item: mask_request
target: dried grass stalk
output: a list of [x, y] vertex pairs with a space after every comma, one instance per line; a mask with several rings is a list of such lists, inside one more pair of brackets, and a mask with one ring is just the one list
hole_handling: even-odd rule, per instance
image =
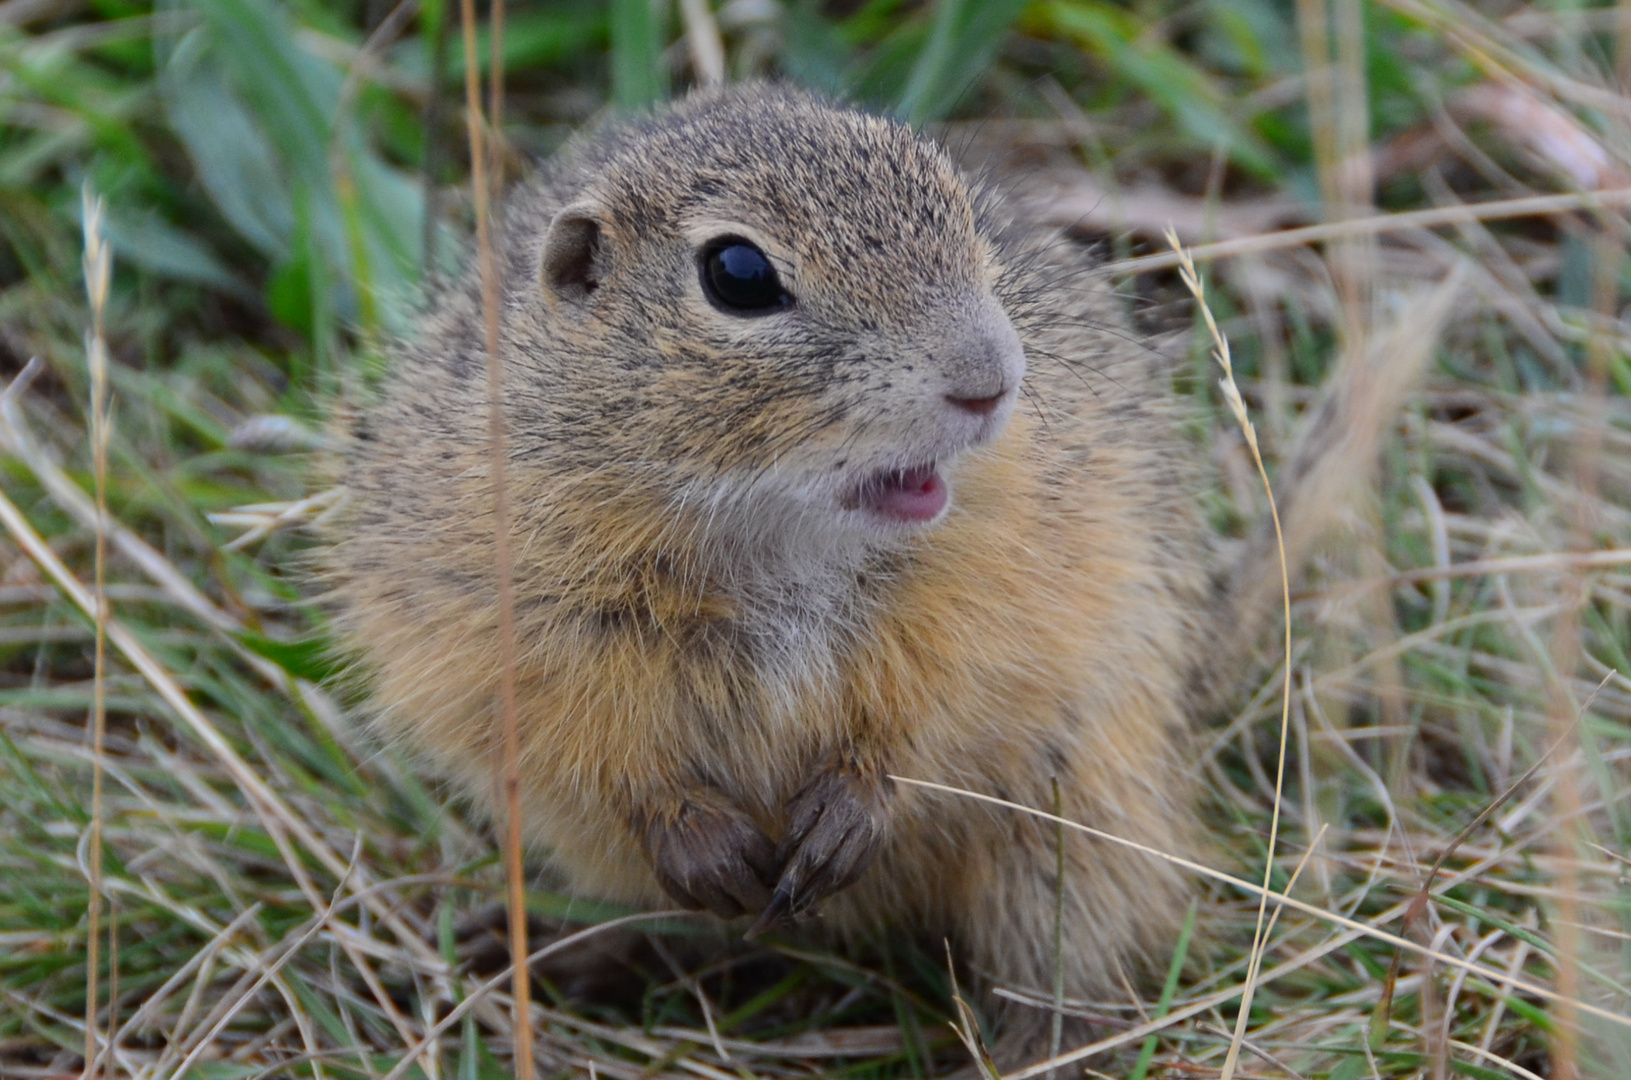
[[519, 760], [520, 754], [515, 685], [516, 655], [512, 559], [507, 485], [498, 272], [492, 237], [493, 188], [500, 178], [502, 162], [499, 136], [502, 102], [502, 0], [492, 0], [490, 25], [492, 157], [489, 161], [479, 88], [474, 0], [462, 0], [467, 116], [485, 334], [490, 467], [492, 487], [500, 681], [498, 705], [503, 735], [495, 770], [504, 817], [509, 941], [513, 967], [511, 995], [515, 1067], [519, 1080], [532, 1080], [534, 1072], [521, 827]]
[[99, 1058], [97, 1051], [101, 913], [103, 866], [103, 783], [106, 730], [106, 643], [109, 612], [106, 592], [107, 506], [108, 385], [104, 317], [111, 276], [112, 252], [102, 233], [103, 204], [87, 182], [82, 190], [84, 244], [83, 269], [92, 322], [85, 338], [90, 387], [89, 434], [92, 447], [95, 504], [97, 512], [94, 548], [93, 592], [95, 636], [91, 722], [92, 758], [92, 789], [87, 858], [88, 897], [85, 1026], [85, 1078], [91, 1080], [96, 1075]]
[[1221, 1080], [1231, 1080], [1236, 1070], [1256, 982], [1268, 936], [1267, 905], [1279, 832], [1290, 715], [1291, 689], [1290, 671], [1292, 656], [1290, 589], [1285, 540], [1276, 502], [1255, 431], [1234, 378], [1228, 339], [1222, 334], [1205, 297], [1204, 286], [1175, 233], [1169, 230], [1166, 238], [1180, 260], [1179, 275], [1196, 300], [1214, 346], [1214, 358], [1224, 373], [1219, 385], [1225, 401], [1245, 437], [1268, 500], [1278, 554], [1284, 618], [1284, 663], [1288, 678], [1283, 679], [1282, 702], [1273, 803], [1263, 879], [1252, 946], [1233, 1035], [1221, 1074]]

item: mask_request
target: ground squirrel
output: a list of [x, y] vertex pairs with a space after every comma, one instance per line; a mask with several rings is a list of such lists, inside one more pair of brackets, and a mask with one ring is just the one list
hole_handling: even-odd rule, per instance
[[[951, 940], [971, 970], [996, 983], [1042, 991], [1054, 984], [1056, 829], [990, 806], [891, 782], [895, 773], [1051, 809], [1057, 788], [1065, 816], [1174, 854], [1192, 850], [1195, 815], [1184, 757], [1196, 666], [1214, 603], [1194, 495], [1199, 467], [1179, 429], [1167, 366], [1131, 335], [1089, 253], [963, 177], [940, 147], [903, 124], [763, 85], [701, 95], [577, 142], [509, 200], [499, 232], [524, 804], [530, 838], [581, 894], [642, 905], [682, 904], [763, 926], [813, 910], [839, 934], [888, 924]], [[488, 798], [497, 743], [495, 591], [480, 296], [473, 280], [436, 298], [375, 401], [360, 411], [341, 468], [351, 500], [324, 558], [341, 640], [361, 657], [381, 726]], [[1066, 836], [1064, 991], [1077, 999], [1120, 993], [1122, 974], [1166, 955], [1188, 888], [1169, 864], [1078, 834]]]

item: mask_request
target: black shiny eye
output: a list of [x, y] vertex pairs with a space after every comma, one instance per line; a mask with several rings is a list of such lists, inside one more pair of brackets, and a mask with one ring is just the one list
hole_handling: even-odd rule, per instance
[[766, 314], [786, 306], [793, 301], [783, 288], [767, 256], [755, 246], [740, 238], [728, 237], [710, 243], [701, 253], [701, 278], [704, 291], [714, 305], [727, 313], [739, 315]]

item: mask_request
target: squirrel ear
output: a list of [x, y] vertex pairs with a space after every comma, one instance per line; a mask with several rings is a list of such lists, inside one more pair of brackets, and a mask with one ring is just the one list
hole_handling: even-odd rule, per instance
[[554, 295], [570, 301], [584, 301], [596, 290], [608, 271], [600, 221], [593, 207], [579, 203], [568, 206], [557, 213], [547, 229], [541, 257], [540, 276], [543, 286]]

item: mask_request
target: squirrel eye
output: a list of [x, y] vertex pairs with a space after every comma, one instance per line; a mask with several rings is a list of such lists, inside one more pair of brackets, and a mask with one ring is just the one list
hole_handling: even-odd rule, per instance
[[721, 310], [736, 315], [766, 314], [790, 305], [792, 299], [783, 288], [767, 256], [756, 247], [742, 239], [730, 237], [715, 241], [703, 250], [701, 260], [701, 278], [704, 291], [711, 303]]

